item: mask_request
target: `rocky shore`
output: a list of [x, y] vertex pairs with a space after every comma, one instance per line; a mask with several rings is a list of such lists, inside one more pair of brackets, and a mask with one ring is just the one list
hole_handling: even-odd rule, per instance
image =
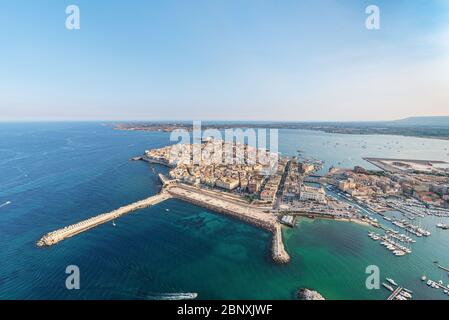
[[309, 289], [306, 288], [302, 288], [298, 290], [297, 294], [297, 298], [300, 300], [325, 300], [325, 299], [321, 294], [316, 291]]

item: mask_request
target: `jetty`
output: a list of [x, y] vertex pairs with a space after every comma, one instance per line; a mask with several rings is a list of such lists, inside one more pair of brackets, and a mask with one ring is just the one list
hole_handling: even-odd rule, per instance
[[41, 247], [54, 245], [65, 239], [69, 238], [103, 224], [118, 218], [128, 213], [154, 205], [169, 199], [174, 198], [194, 204], [211, 210], [219, 213], [227, 215], [263, 229], [272, 233], [272, 257], [275, 262], [280, 263], [286, 263], [290, 261], [290, 257], [284, 248], [281, 225], [275, 215], [263, 211], [234, 196], [225, 194], [222, 192], [205, 189], [181, 183], [168, 179], [164, 176], [160, 175], [163, 187], [160, 193], [151, 197], [117, 209], [110, 212], [101, 214], [88, 219], [45, 234], [37, 243], [37, 246]]
[[111, 221], [131, 212], [154, 205], [155, 205], [172, 197], [167, 192], [161, 192], [161, 193], [128, 205], [119, 208], [110, 212], [101, 214], [85, 220], [45, 234], [37, 243], [37, 246], [41, 247], [54, 245], [61, 241], [98, 226], [107, 222]]

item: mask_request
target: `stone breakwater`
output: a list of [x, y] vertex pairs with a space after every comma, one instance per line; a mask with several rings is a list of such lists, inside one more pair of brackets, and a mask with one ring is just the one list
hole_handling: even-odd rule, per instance
[[273, 234], [272, 243], [272, 257], [275, 262], [280, 263], [285, 263], [289, 262], [290, 258], [284, 247], [281, 226], [274, 215], [262, 211], [249, 205], [243, 201], [221, 193], [172, 182], [167, 180], [162, 175], [161, 179], [164, 184], [163, 190], [159, 194], [123, 207], [107, 213], [101, 214], [91, 218], [46, 234], [36, 243], [40, 247], [54, 245], [61, 241], [93, 228], [101, 224], [114, 220], [125, 214], [154, 205], [171, 198], [176, 198], [238, 219], [261, 228], [267, 230]]
[[248, 205], [244, 205], [238, 201], [222, 197], [217, 193], [202, 190], [194, 187], [183, 185], [176, 185], [169, 188], [167, 191], [172, 197], [224, 214], [228, 215], [271, 232], [273, 234], [272, 245], [272, 257], [275, 262], [280, 263], [288, 263], [290, 258], [284, 247], [282, 236], [281, 226], [274, 215], [269, 214]]
[[37, 242], [37, 246], [41, 247], [54, 245], [63, 240], [71, 237], [100, 225], [118, 218], [125, 214], [157, 204], [170, 198], [169, 194], [164, 192], [140, 201], [119, 208], [110, 212], [101, 214], [74, 224], [65, 227], [52, 232], [50, 232], [45, 235]]

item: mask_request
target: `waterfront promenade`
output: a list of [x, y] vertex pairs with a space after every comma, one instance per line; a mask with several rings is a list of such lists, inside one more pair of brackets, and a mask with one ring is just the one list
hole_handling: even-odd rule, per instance
[[114, 220], [127, 213], [154, 205], [171, 198], [175, 198], [230, 216], [268, 231], [273, 234], [272, 245], [272, 257], [275, 262], [280, 263], [285, 263], [289, 262], [290, 258], [284, 247], [281, 226], [274, 215], [262, 211], [250, 205], [244, 201], [218, 191], [206, 190], [184, 184], [166, 180], [161, 178], [164, 184], [162, 191], [159, 194], [120, 208], [110, 212], [101, 214], [91, 218], [46, 234], [36, 243], [39, 247], [55, 245], [61, 241], [93, 228], [104, 223]]

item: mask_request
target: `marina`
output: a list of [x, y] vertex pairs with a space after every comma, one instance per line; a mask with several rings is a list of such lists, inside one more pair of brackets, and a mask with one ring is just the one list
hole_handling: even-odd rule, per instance
[[369, 231], [368, 236], [375, 241], [381, 241], [380, 244], [390, 251], [391, 251], [393, 255], [398, 256], [404, 256], [404, 255], [412, 253], [412, 252], [411, 248], [394, 241], [392, 238], [392, 234], [386, 233], [386, 234], [382, 236], [379, 234], [374, 233]]
[[387, 297], [387, 300], [409, 300], [413, 299], [413, 293], [412, 291], [401, 286], [397, 284], [394, 280], [390, 278], [386, 278], [387, 283], [385, 282], [382, 283], [382, 286], [386, 289], [392, 293]]

